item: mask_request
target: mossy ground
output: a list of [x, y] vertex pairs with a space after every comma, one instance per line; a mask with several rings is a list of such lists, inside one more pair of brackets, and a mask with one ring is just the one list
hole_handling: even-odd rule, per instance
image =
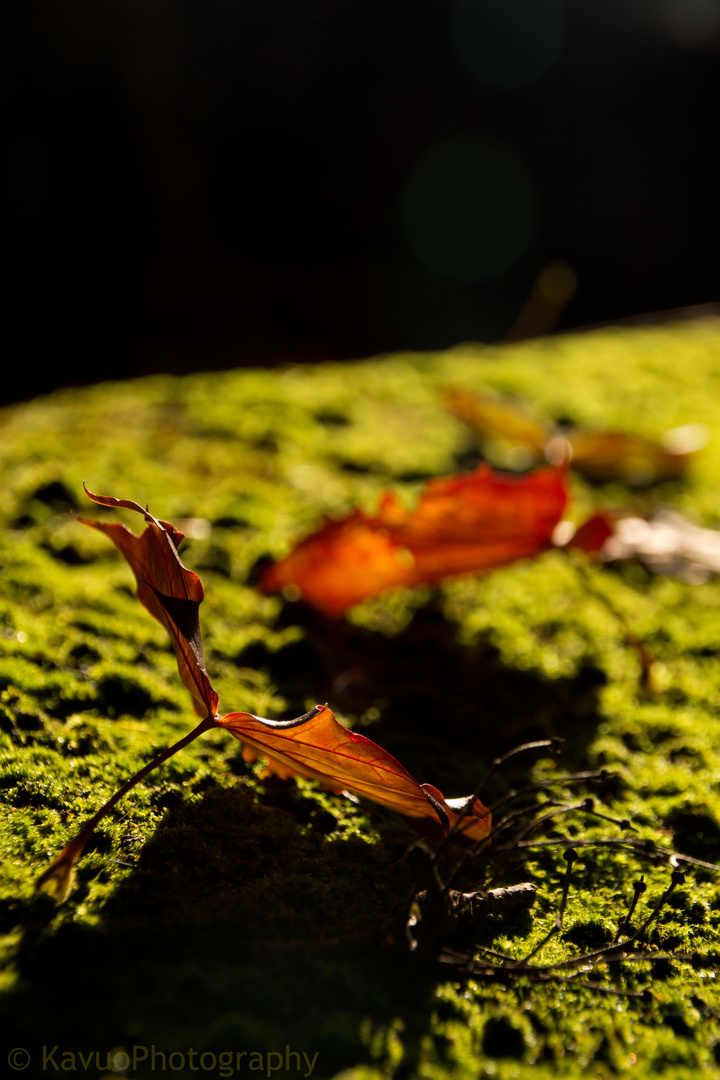
[[[438, 355], [402, 355], [349, 364], [150, 379], [63, 392], [0, 413], [1, 502], [0, 687], [3, 822], [0, 915], [6, 1043], [33, 1055], [25, 1076], [65, 1076], [73, 1054], [101, 1054], [81, 1075], [99, 1076], [107, 1052], [141, 1046], [176, 1055], [167, 1075], [240, 1075], [272, 1065], [272, 1076], [304, 1076], [308, 1068], [267, 1053], [307, 1052], [316, 1077], [526, 1078], [561, 1075], [686, 1077], [720, 1073], [720, 997], [713, 954], [720, 954], [720, 876], [692, 869], [647, 940], [660, 953], [691, 950], [711, 958], [608, 968], [586, 976], [610, 989], [652, 990], [644, 999], [553, 983], [488, 983], [443, 976], [430, 955], [420, 959], [403, 949], [401, 923], [416, 872], [405, 854], [412, 837], [387, 815], [324, 793], [308, 782], [265, 781], [222, 733], [207, 734], [138, 786], [99, 828], [64, 906], [33, 892], [33, 879], [93, 810], [157, 751], [186, 733], [195, 722], [164, 633], [134, 600], [131, 574], [106, 539], [74, 522], [69, 507], [95, 515], [80, 486], [149, 504], [156, 516], [190, 524], [182, 558], [201, 575], [207, 594], [201, 613], [208, 667], [224, 708], [277, 717], [297, 715], [320, 700], [397, 755], [415, 776], [455, 796], [472, 791], [494, 755], [530, 738], [562, 736], [562, 752], [522, 759], [493, 777], [489, 801], [513, 785], [604, 766], [613, 776], [593, 793], [606, 814], [631, 820], [641, 836], [705, 861], [720, 862], [720, 586], [654, 578], [639, 567], [590, 570], [595, 589], [607, 595], [662, 666], [659, 691], [649, 699], [638, 690], [638, 663], [614, 620], [566, 557], [552, 553], [483, 578], [455, 580], [436, 590], [405, 590], [365, 603], [334, 623], [278, 597], [262, 597], [253, 586], [258, 560], [281, 554], [322, 515], [374, 502], [389, 484], [411, 501], [425, 479], [475, 465], [472, 438], [441, 406], [440, 389], [447, 384], [517, 393], [544, 417], [660, 435], [675, 424], [704, 423], [710, 438], [687, 479], [641, 491], [573, 482], [575, 519], [594, 505], [671, 505], [708, 526], [720, 526], [720, 329], [709, 322], [631, 331], [610, 330], [497, 349], [463, 347]], [[649, 884], [638, 910], [645, 913], [669, 882], [669, 869], [612, 846], [580, 849], [562, 935], [542, 955], [565, 958], [610, 941], [640, 873]], [[531, 913], [490, 916], [481, 931], [483, 943], [519, 956], [542, 938], [555, 916], [565, 867], [560, 848], [547, 847], [521, 865], [490, 854], [464, 867], [464, 888], [534, 880], [539, 898]], [[623, 830], [579, 812], [554, 820], [537, 839], [618, 839]], [[160, 1060], [129, 1065], [127, 1076], [150, 1077], [161, 1071]], [[43, 1071], [41, 1049], [59, 1047]]]

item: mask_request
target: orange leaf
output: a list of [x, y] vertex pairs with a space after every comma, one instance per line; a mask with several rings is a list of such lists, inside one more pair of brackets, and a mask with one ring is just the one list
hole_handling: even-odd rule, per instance
[[[340, 724], [327, 706], [319, 705], [303, 716], [290, 721], [273, 721], [242, 712], [229, 714], [217, 721], [217, 726], [226, 728], [231, 734], [261, 755], [268, 757], [283, 775], [296, 774], [318, 781], [331, 791], [347, 790], [368, 798], [411, 819], [431, 819], [446, 832], [459, 816], [456, 801], [449, 805], [438, 790], [429, 785], [421, 786], [393, 756], [364, 736], [348, 730]], [[459, 826], [464, 836], [474, 840], [482, 839], [489, 832], [491, 825], [490, 815], [477, 798]]]
[[438, 582], [447, 577], [491, 570], [525, 557], [532, 557], [552, 546], [552, 535], [568, 500], [564, 468], [547, 468], [519, 477], [495, 473], [486, 465], [472, 473], [431, 481], [413, 511], [406, 511], [391, 493], [384, 494], [377, 516], [368, 516], [358, 509], [341, 520], [327, 520], [316, 532], [304, 539], [288, 557], [269, 567], [261, 577], [261, 586], [266, 593], [292, 587], [307, 601], [331, 616], [338, 616], [359, 601], [395, 586]]
[[105, 534], [111, 539], [129, 564], [137, 580], [137, 597], [145, 607], [168, 631], [177, 659], [181, 679], [192, 696], [195, 709], [199, 716], [216, 715], [218, 696], [210, 682], [205, 667], [199, 620], [199, 606], [204, 596], [203, 587], [197, 575], [183, 566], [176, 548], [185, 535], [170, 523], [156, 519], [137, 503], [93, 494], [85, 487], [88, 497], [102, 506], [125, 508], [142, 514], [149, 525], [139, 537], [123, 524], [87, 520], [75, 515], [80, 522]]

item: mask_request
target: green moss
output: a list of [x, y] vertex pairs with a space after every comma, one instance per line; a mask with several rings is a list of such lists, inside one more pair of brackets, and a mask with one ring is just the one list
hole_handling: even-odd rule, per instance
[[[387, 485], [411, 504], [425, 478], [470, 467], [476, 451], [466, 430], [442, 409], [440, 391], [446, 384], [518, 394], [544, 418], [660, 434], [690, 421], [706, 425], [709, 441], [686, 478], [643, 491], [573, 480], [575, 521], [597, 504], [648, 507], [665, 502], [707, 526], [720, 524], [716, 480], [720, 458], [720, 330], [711, 321], [635, 331], [610, 330], [501, 348], [462, 346], [439, 355], [403, 355], [345, 364], [148, 379], [63, 392], [0, 412], [0, 728], [2, 824], [0, 835], [0, 986], [13, 1046], [31, 1049], [29, 1076], [65, 1075], [61, 1067], [42, 1070], [42, 1045], [83, 1053], [153, 1045], [162, 1052], [318, 1052], [314, 1077], [514, 1078], [715, 1075], [719, 1066], [720, 887], [713, 872], [693, 866], [645, 937], [649, 954], [696, 957], [595, 969], [579, 985], [466, 979], [406, 950], [401, 922], [420, 873], [407, 850], [413, 838], [390, 815], [317, 789], [316, 784], [263, 778], [261, 764], [247, 765], [237, 742], [216, 731], [199, 739], [133, 791], [99, 829], [80, 864], [75, 892], [60, 909], [31, 888], [37, 874], [90, 814], [147, 760], [195, 723], [164, 632], [135, 601], [131, 574], [104, 537], [74, 522], [69, 509], [95, 516], [81, 486], [147, 503], [159, 517], [187, 523], [183, 560], [201, 574], [207, 595], [201, 612], [208, 665], [224, 708], [278, 717], [297, 714], [320, 700], [396, 754], [415, 775], [455, 797], [473, 789], [495, 755], [525, 740], [561, 736], [563, 749], [515, 759], [489, 781], [489, 801], [527, 782], [554, 781], [553, 800], [579, 805], [589, 791], [558, 780], [568, 771], [605, 768], [612, 775], [591, 790], [595, 810], [634, 826], [635, 833], [578, 808], [547, 820], [522, 864], [501, 845], [462, 866], [457, 884], [466, 889], [533, 879], [539, 895], [531, 912], [497, 912], [475, 929], [478, 944], [521, 958], [542, 942], [556, 917], [566, 867], [561, 844], [579, 846], [563, 929], [546, 943], [541, 957], [558, 962], [611, 942], [641, 874], [646, 878], [635, 921], [646, 918], [669, 883], [669, 868], [653, 857], [654, 844], [706, 862], [720, 862], [720, 663], [720, 586], [654, 578], [641, 568], [587, 569], [595, 590], [624, 616], [658, 661], [660, 691], [648, 700], [638, 688], [638, 662], [611, 614], [570, 560], [554, 552], [495, 573], [372, 598], [335, 623], [254, 588], [257, 562], [283, 553], [323, 515], [360, 505], [372, 510]], [[647, 840], [646, 855], [606, 842], [624, 837]], [[127, 1075], [154, 1075], [141, 1065]]]

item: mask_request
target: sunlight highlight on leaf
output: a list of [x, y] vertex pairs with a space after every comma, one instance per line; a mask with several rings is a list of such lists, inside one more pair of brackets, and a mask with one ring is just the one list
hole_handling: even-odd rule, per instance
[[[393, 756], [364, 736], [343, 727], [326, 705], [319, 705], [302, 716], [290, 721], [273, 721], [245, 713], [231, 713], [217, 721], [218, 726], [226, 729], [246, 746], [269, 758], [273, 767], [284, 776], [295, 774], [320, 782], [324, 787], [336, 792], [347, 790], [365, 797], [411, 819], [430, 818], [446, 832], [459, 818], [457, 805], [449, 806], [441, 792], [430, 785], [420, 785]], [[491, 827], [491, 816], [479, 800], [475, 801], [459, 828], [471, 840], [483, 839]]]

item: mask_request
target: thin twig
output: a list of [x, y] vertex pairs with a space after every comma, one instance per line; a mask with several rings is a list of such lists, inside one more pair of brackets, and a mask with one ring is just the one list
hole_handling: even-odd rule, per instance
[[497, 769], [513, 757], [520, 753], [535, 749], [551, 748], [558, 751], [563, 740], [556, 738], [541, 740], [527, 743], [519, 745], [502, 755], [494, 759], [488, 771], [477, 787], [472, 797], [479, 797], [479, 796]]
[[644, 875], [638, 880], [633, 883], [634, 894], [627, 914], [620, 920], [613, 944], [619, 943], [620, 937], [624, 929], [630, 926], [630, 923], [640, 896], [645, 892], [647, 887], [644, 880]]
[[547, 934], [534, 949], [523, 958], [513, 963], [510, 967], [525, 967], [532, 958], [539, 953], [552, 938], [559, 933], [562, 928], [571, 879], [572, 867], [577, 858], [577, 853], [572, 847], [563, 852], [567, 865], [563, 881], [563, 891], [560, 906], [553, 925]]

